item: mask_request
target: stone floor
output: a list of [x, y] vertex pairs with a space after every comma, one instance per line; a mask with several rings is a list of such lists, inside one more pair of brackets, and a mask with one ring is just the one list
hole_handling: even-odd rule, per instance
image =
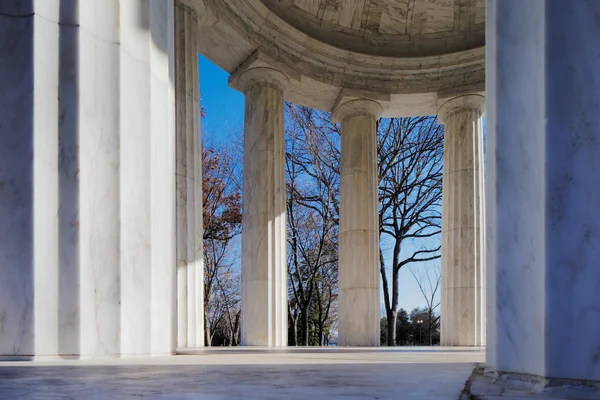
[[126, 359], [102, 361], [71, 361], [0, 362], [0, 399], [84, 399], [88, 400], [149, 399], [189, 400], [194, 399], [349, 399], [458, 399], [476, 364], [483, 361], [484, 354], [481, 349], [465, 348], [380, 348], [376, 349], [354, 348], [297, 349], [275, 350], [246, 348], [202, 351], [171, 357], [143, 359]]
[[483, 373], [484, 350], [475, 348], [413, 348], [293, 348], [283, 349], [239, 348], [192, 350], [172, 357], [76, 361], [72, 360], [21, 362], [0, 362], [0, 399], [40, 399], [49, 400], [84, 399], [89, 400], [152, 399], [186, 400], [197, 399], [390, 399], [533, 400], [600, 400], [600, 388], [565, 386], [539, 390], [514, 381], [498, 382]]
[[508, 377], [499, 379], [484, 373], [483, 367], [479, 366], [474, 372], [465, 388], [465, 392], [460, 400], [556, 400], [560, 399], [569, 400], [600, 400], [600, 385], [577, 386], [565, 384], [558, 386], [544, 388], [544, 383], [540, 381], [536, 382], [519, 380]]

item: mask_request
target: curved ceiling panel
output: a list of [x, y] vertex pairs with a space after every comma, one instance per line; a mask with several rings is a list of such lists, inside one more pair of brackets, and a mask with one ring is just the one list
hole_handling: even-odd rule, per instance
[[381, 56], [402, 57], [438, 55], [471, 49], [483, 46], [485, 41], [485, 0], [261, 0], [270, 11], [299, 30], [314, 38], [339, 48], [361, 53]]

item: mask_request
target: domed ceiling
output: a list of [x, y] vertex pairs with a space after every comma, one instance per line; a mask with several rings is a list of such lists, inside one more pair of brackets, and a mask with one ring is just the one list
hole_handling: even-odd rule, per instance
[[314, 38], [342, 49], [373, 55], [396, 57], [406, 57], [440, 55], [484, 46], [485, 38], [485, 0], [260, 0], [276, 15], [299, 30]]
[[234, 87], [241, 71], [251, 67], [264, 66], [283, 71], [291, 78], [290, 86], [284, 95], [288, 101], [326, 111], [332, 111], [339, 102], [354, 98], [368, 98], [381, 103], [384, 117], [431, 115], [437, 113], [439, 100], [468, 93], [484, 93], [485, 86], [485, 0], [179, 0], [196, 11], [199, 18], [198, 51], [231, 74], [229, 83]]

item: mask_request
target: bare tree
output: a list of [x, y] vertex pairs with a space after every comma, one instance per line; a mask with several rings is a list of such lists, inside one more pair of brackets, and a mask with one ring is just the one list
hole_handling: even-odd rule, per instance
[[286, 148], [288, 247], [289, 292], [290, 296], [289, 310], [292, 332], [290, 336], [291, 345], [299, 344], [299, 335], [303, 346], [311, 344], [310, 337], [317, 338], [312, 344], [324, 344], [330, 336], [328, 328], [332, 321], [332, 306], [337, 298], [337, 234], [339, 203], [339, 159], [323, 148], [336, 148], [336, 139], [339, 135], [326, 114], [303, 107], [287, 104], [287, 108], [289, 119]]
[[[399, 293], [399, 270], [406, 265], [434, 260], [440, 257], [440, 240], [429, 240], [438, 237], [441, 231], [442, 171], [443, 167], [443, 131], [434, 117], [381, 119], [378, 128], [378, 161], [380, 185], [379, 190], [380, 264], [388, 331], [387, 338], [389, 346], [395, 345], [396, 327]], [[384, 252], [381, 244], [385, 241], [389, 241], [391, 249], [391, 292]]]
[[[379, 216], [381, 243], [380, 249], [381, 271], [386, 312], [389, 345], [394, 345], [398, 307], [398, 283], [399, 269], [406, 265], [440, 258], [439, 234], [441, 229], [441, 203], [443, 132], [434, 117], [382, 119], [378, 122]], [[290, 122], [287, 134], [288, 212], [289, 235], [290, 315], [292, 330], [291, 342], [296, 344], [296, 328], [300, 321], [302, 337], [306, 337], [308, 313], [313, 313], [315, 306], [325, 311], [322, 294], [316, 286], [323, 270], [321, 250], [315, 252], [316, 245], [335, 233], [330, 240], [335, 241], [339, 222], [339, 187], [340, 133], [339, 126], [331, 123], [328, 114], [299, 106], [287, 105], [286, 109]], [[319, 224], [327, 219], [332, 228]], [[386, 256], [391, 254], [391, 263], [386, 266]], [[390, 283], [388, 279], [388, 268], [391, 272]]]
[[335, 319], [337, 318], [336, 308], [337, 300], [337, 293], [338, 271], [336, 261], [337, 257], [334, 255], [330, 255], [331, 262], [324, 263], [318, 274], [315, 287], [316, 295], [317, 317], [317, 321], [319, 345], [323, 346], [327, 346], [330, 341]]
[[239, 330], [239, 311], [240, 295], [239, 270], [236, 263], [237, 259], [232, 248], [233, 241], [241, 233], [241, 196], [238, 160], [235, 153], [225, 146], [205, 145], [202, 153], [203, 163], [203, 210], [204, 232], [203, 238], [204, 246], [204, 304], [205, 326], [205, 346], [213, 345], [217, 332], [220, 339], [216, 342], [223, 345], [226, 340], [229, 344], [236, 344]]
[[429, 339], [429, 345], [433, 345], [432, 338], [433, 333], [439, 329], [439, 314], [436, 315], [436, 310], [440, 304], [439, 299], [436, 298], [439, 289], [441, 278], [439, 263], [435, 262], [429, 262], [416, 268], [411, 267], [410, 270], [412, 275], [417, 283], [422, 294], [426, 302], [426, 307], [427, 319], [426, 317], [427, 327], [426, 334]]
[[233, 252], [231, 244], [227, 242], [208, 238], [205, 242], [205, 272], [204, 276], [205, 286], [205, 344], [209, 346], [217, 344], [237, 345], [239, 341], [239, 326], [241, 295], [240, 276], [238, 267], [239, 263]]
[[219, 275], [216, 280], [216, 289], [215, 298], [219, 299], [218, 306], [211, 309], [215, 314], [214, 319], [219, 322], [213, 326], [211, 341], [213, 345], [226, 345], [235, 346], [239, 344], [241, 305], [240, 274], [236, 271], [230, 270]]

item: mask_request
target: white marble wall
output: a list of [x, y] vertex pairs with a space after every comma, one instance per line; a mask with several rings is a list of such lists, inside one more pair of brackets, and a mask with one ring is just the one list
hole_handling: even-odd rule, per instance
[[283, 113], [284, 91], [288, 84], [288, 76], [274, 69], [261, 67], [242, 72], [238, 85], [245, 95], [243, 199], [242, 261], [242, 306], [241, 345], [286, 346], [288, 325], [287, 293], [286, 220], [285, 151]]
[[530, 374], [545, 377], [600, 381], [600, 314], [598, 307], [600, 280], [600, 217], [597, 211], [600, 200], [600, 121], [600, 82], [597, 40], [600, 36], [600, 3], [593, 1], [548, 1], [488, 0], [488, 18], [487, 37], [489, 41], [487, 80], [488, 165], [487, 180], [490, 190], [487, 197], [489, 229], [488, 263], [492, 263], [496, 290], [491, 302], [496, 317], [490, 321], [490, 328], [495, 334], [487, 362], [502, 373]]
[[175, 45], [177, 66], [176, 73], [177, 141], [176, 146], [177, 164], [177, 283], [178, 347], [204, 347], [204, 278], [202, 200], [202, 165], [200, 131], [200, 99], [197, 52], [198, 18], [194, 10], [177, 1], [175, 9]]
[[485, 299], [483, 197], [483, 135], [482, 116], [485, 98], [480, 95], [466, 95], [440, 101], [438, 117], [445, 127], [442, 226], [442, 270], [441, 301], [441, 345], [450, 346], [485, 346]]
[[79, 2], [40, 1], [2, 2], [0, 6], [1, 53], [4, 62], [0, 68], [0, 171], [0, 200], [0, 332], [0, 356], [68, 356], [97, 357], [121, 355], [168, 354], [174, 350], [175, 224], [175, 159], [173, 1], [109, 0], [102, 2]]
[[338, 326], [339, 334], [338, 343], [342, 346], [380, 346], [379, 243], [378, 206], [377, 147], [376, 123], [382, 108], [378, 103], [368, 100], [352, 100], [334, 109], [333, 118], [342, 124], [341, 147], [341, 158], [339, 252], [339, 292], [338, 303], [339, 315]]

